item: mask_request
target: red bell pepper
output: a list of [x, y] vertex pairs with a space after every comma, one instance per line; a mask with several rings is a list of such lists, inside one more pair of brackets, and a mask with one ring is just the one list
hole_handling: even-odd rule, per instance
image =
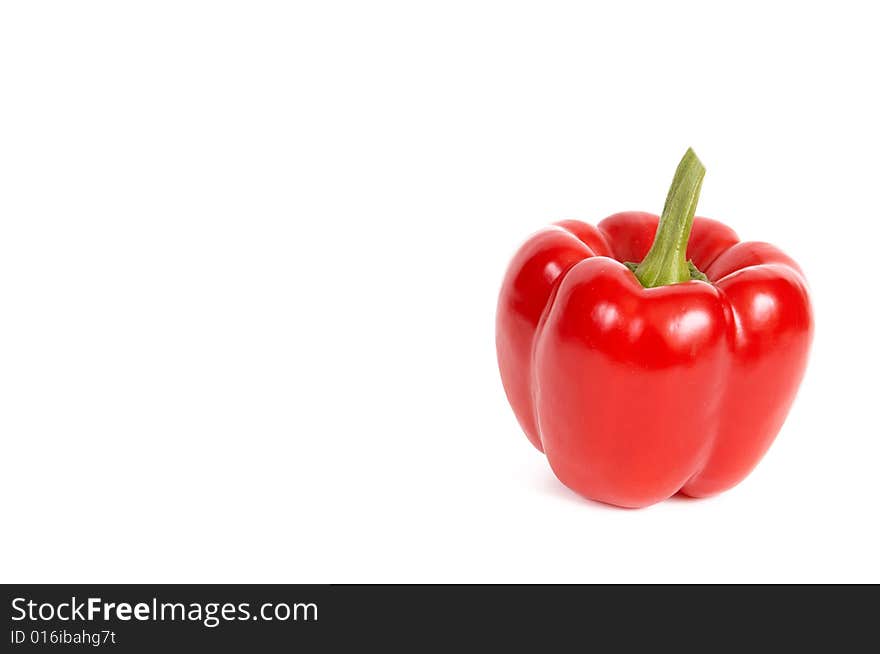
[[588, 498], [624, 507], [645, 507], [680, 492], [693, 497], [710, 496], [735, 486], [754, 468], [771, 444], [784, 421], [804, 373], [814, 326], [806, 283], [800, 267], [776, 247], [763, 242], [740, 242], [735, 232], [719, 222], [694, 216], [705, 169], [690, 149], [678, 167], [661, 216], [640, 212], [617, 213], [594, 226], [568, 219], [535, 233], [516, 253], [504, 278], [497, 310], [496, 341], [501, 376], [508, 399], [528, 439], [545, 454], [556, 476], [568, 487]]

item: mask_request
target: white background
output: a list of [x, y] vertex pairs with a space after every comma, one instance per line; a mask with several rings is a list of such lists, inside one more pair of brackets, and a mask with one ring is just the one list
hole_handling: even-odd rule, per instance
[[[0, 14], [0, 471], [0, 581], [322, 582], [880, 581], [877, 276], [880, 249], [878, 43], [871, 3], [602, 3], [245, 3], [5, 2]], [[703, 502], [674, 499], [642, 511], [620, 510], [582, 500], [560, 485], [520, 431], [502, 393], [494, 353], [494, 309], [502, 273], [517, 244], [543, 224], [569, 216], [593, 222], [625, 208], [660, 211], [675, 165], [690, 145], [708, 167], [699, 213], [730, 223], [743, 238], [773, 241], [802, 263], [813, 288], [817, 328], [810, 367], [793, 411], [769, 454], [743, 485]]]

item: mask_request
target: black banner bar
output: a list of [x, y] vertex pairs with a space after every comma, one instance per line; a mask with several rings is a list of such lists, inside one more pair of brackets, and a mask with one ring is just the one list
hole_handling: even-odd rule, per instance
[[789, 647], [799, 640], [840, 650], [845, 643], [876, 650], [878, 637], [875, 625], [880, 596], [877, 586], [726, 586], [362, 585], [9, 585], [5, 586], [7, 623], [4, 650], [12, 652], [33, 650], [138, 652], [231, 650], [236, 651], [357, 651], [367, 647], [412, 651], [441, 647], [460, 649], [530, 643], [546, 650], [551, 644], [566, 645], [565, 651], [625, 651], [649, 645], [677, 647], [702, 641], [705, 652], [734, 645], [750, 649], [775, 643]]

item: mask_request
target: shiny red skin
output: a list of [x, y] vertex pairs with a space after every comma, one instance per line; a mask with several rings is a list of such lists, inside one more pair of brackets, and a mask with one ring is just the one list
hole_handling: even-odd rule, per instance
[[687, 255], [712, 283], [693, 281], [646, 289], [621, 262], [641, 262], [652, 244], [658, 221], [657, 215], [627, 211], [605, 218], [597, 227], [574, 220], [561, 221], [532, 235], [514, 256], [503, 282], [497, 311], [496, 340], [501, 379], [512, 408], [531, 443], [545, 453], [555, 474], [565, 485], [587, 498], [624, 507], [645, 507], [680, 492], [693, 497], [709, 496], [731, 488], [745, 478], [767, 451], [787, 415], [805, 369], [814, 327], [805, 278], [797, 263], [773, 246], [762, 242], [740, 242], [735, 232], [717, 221], [695, 217]]

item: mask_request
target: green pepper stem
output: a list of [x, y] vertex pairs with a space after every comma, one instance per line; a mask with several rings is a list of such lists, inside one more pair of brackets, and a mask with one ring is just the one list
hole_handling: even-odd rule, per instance
[[705, 169], [693, 150], [689, 148], [679, 163], [669, 190], [652, 246], [643, 261], [635, 268], [634, 273], [644, 287], [649, 288], [682, 282], [693, 279], [691, 268], [686, 258], [687, 248]]

